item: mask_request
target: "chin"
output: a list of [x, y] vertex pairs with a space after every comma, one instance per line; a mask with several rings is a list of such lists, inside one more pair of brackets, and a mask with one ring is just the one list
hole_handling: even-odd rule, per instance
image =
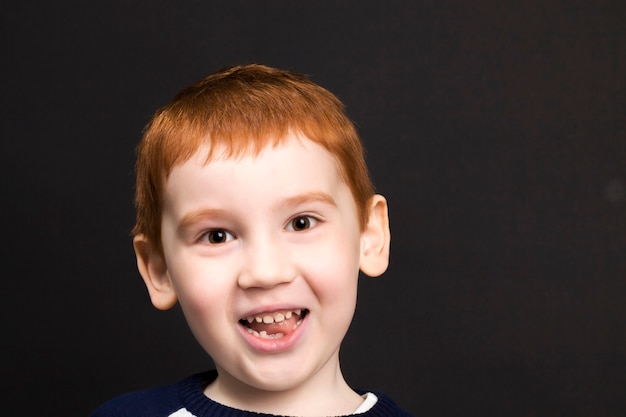
[[280, 392], [289, 391], [297, 388], [303, 384], [308, 378], [304, 375], [293, 375], [293, 368], [287, 371], [283, 370], [271, 372], [272, 371], [260, 373], [257, 372], [253, 375], [247, 375], [240, 380], [255, 389], [263, 391]]

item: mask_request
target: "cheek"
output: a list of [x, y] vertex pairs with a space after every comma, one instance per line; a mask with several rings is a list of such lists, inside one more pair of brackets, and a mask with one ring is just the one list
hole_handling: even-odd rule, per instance
[[359, 254], [359, 247], [354, 240], [344, 239], [346, 240], [333, 240], [324, 245], [320, 245], [316, 251], [309, 253], [308, 262], [309, 265], [308, 272], [310, 283], [320, 298], [344, 303], [350, 298], [356, 298], [356, 290], [358, 282]]
[[223, 271], [219, 271], [215, 268], [200, 262], [179, 262], [170, 268], [170, 272], [179, 301], [179, 303], [186, 317], [190, 321], [202, 321], [218, 313], [224, 314], [225, 310], [224, 306], [228, 298], [226, 292], [227, 290]]
[[179, 292], [179, 303], [185, 317], [191, 329], [198, 338], [204, 339], [198, 332], [211, 326], [212, 321], [207, 318], [211, 317], [215, 317], [218, 312], [215, 308], [219, 308], [218, 299], [213, 292], [203, 286], [201, 287], [196, 285]]
[[357, 299], [358, 275], [358, 263], [352, 259], [357, 257], [344, 248], [341, 252], [336, 248], [329, 248], [325, 257], [315, 265], [314, 277], [309, 277], [309, 284], [317, 299], [322, 313], [320, 320], [323, 324], [324, 331], [329, 340], [341, 341], [347, 332], [354, 315]]
[[204, 349], [211, 354], [216, 353], [210, 349], [214, 349], [215, 342], [218, 337], [223, 334], [224, 327], [230, 323], [226, 317], [227, 303], [228, 297], [223, 288], [205, 277], [193, 276], [195, 277], [185, 276], [185, 282], [178, 282], [177, 292], [179, 295], [179, 304], [188, 325], [195, 338]]

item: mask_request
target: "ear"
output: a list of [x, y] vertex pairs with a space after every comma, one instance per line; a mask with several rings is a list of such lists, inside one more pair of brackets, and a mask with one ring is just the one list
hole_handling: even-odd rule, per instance
[[361, 233], [361, 255], [360, 268], [363, 273], [372, 277], [376, 277], [385, 272], [389, 263], [390, 235], [387, 200], [381, 195], [376, 194], [372, 196], [368, 204], [368, 221]]
[[137, 260], [138, 269], [148, 290], [152, 303], [157, 309], [166, 310], [174, 306], [177, 300], [177, 296], [171, 281], [165, 260], [163, 256], [147, 239], [145, 235], [139, 234], [133, 240], [133, 244]]

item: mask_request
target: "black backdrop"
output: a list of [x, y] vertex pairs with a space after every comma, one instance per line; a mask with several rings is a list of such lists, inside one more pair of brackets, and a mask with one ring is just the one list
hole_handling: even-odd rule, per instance
[[173, 381], [212, 366], [190, 334], [178, 309], [163, 313], [152, 308], [134, 265], [129, 231], [133, 224], [132, 179], [134, 147], [149, 116], [184, 86], [226, 65], [256, 62], [310, 74], [312, 79], [336, 93], [345, 103], [362, 136], [377, 189], [389, 198], [393, 240], [391, 266], [384, 279], [362, 279], [357, 315], [341, 352], [345, 375], [354, 386], [387, 391], [416, 416], [618, 416], [626, 409], [626, 98], [626, 8], [621, 1], [284, 1], [24, 1], [1, 4], [2, 88], [2, 174], [1, 178], [2, 254], [2, 415], [86, 416], [96, 405], [122, 392]]

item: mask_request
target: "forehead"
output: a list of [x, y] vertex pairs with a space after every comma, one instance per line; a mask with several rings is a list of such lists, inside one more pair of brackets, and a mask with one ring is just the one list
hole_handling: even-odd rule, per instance
[[203, 193], [234, 195], [242, 193], [252, 196], [262, 189], [264, 193], [271, 192], [273, 196], [283, 193], [288, 194], [303, 191], [314, 191], [319, 188], [332, 191], [340, 185], [345, 186], [336, 158], [323, 147], [301, 135], [291, 134], [279, 141], [270, 142], [263, 148], [257, 151], [249, 149], [236, 155], [222, 144], [212, 149], [207, 145], [202, 145], [189, 159], [173, 168], [165, 184], [165, 203], [168, 204], [168, 199]]
[[313, 157], [330, 162], [341, 172], [341, 165], [337, 157], [323, 146], [312, 140], [302, 133], [291, 131], [281, 136], [269, 136], [263, 139], [243, 139], [231, 141], [213, 140], [207, 140], [199, 145], [193, 152], [190, 157], [177, 163], [172, 168], [172, 172], [176, 167], [191, 161], [192, 164], [212, 165], [229, 164], [239, 164], [243, 165], [252, 163], [263, 164], [271, 164], [272, 160], [276, 160], [284, 158], [288, 159]]

